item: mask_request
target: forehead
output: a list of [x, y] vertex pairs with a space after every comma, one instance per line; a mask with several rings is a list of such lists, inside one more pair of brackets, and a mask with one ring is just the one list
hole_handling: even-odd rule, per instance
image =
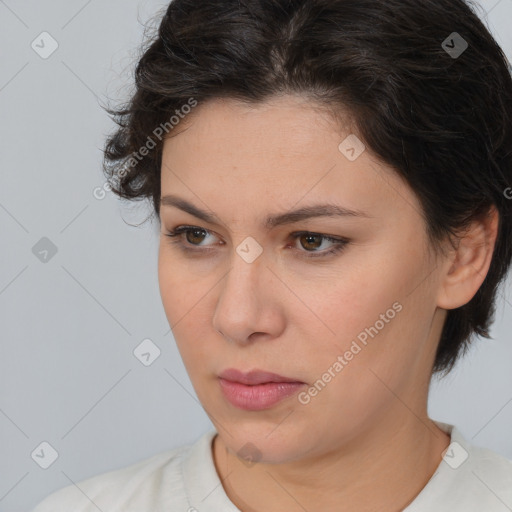
[[[276, 145], [280, 142], [290, 146], [292, 138], [299, 143], [311, 140], [318, 131], [336, 133], [338, 139], [344, 131], [350, 131], [349, 116], [341, 114], [304, 96], [296, 95], [275, 96], [259, 103], [247, 102], [231, 98], [218, 98], [207, 101], [194, 108], [180, 123], [170, 135], [184, 133], [192, 127], [195, 137], [212, 139], [221, 138], [229, 136], [232, 141], [247, 139], [251, 135], [260, 134], [264, 138], [273, 132], [279, 132], [281, 137], [274, 141]], [[257, 147], [260, 139], [255, 139], [251, 142]]]
[[373, 211], [372, 215], [385, 215], [385, 209], [393, 205], [395, 210], [419, 207], [407, 186], [394, 171], [374, 157], [368, 147], [355, 159], [349, 159], [340, 149], [340, 143], [355, 135], [345, 129], [350, 126], [348, 122], [342, 128], [326, 110], [302, 97], [281, 97], [259, 105], [249, 105], [226, 99], [210, 101], [195, 108], [192, 114], [185, 118], [165, 142], [162, 161], [162, 195], [178, 193], [190, 200], [218, 201], [220, 195], [226, 202], [219, 207], [257, 208], [265, 203], [288, 207], [326, 200], [346, 208]]

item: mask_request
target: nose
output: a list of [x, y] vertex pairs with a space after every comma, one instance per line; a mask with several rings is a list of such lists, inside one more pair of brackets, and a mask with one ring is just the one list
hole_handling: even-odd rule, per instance
[[249, 263], [235, 253], [231, 268], [219, 285], [219, 290], [213, 318], [213, 326], [215, 330], [222, 334], [228, 342], [245, 345], [259, 339], [278, 337], [284, 328], [283, 303], [279, 303], [279, 297], [283, 295], [284, 285], [279, 281], [268, 267], [262, 255], [253, 262]]

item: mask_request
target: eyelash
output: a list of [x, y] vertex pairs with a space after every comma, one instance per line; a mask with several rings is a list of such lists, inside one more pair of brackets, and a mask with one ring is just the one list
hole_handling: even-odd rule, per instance
[[[315, 258], [321, 258], [333, 255], [342, 252], [349, 241], [346, 239], [331, 237], [318, 233], [304, 231], [292, 233], [290, 235], [294, 241], [304, 235], [310, 235], [320, 237], [323, 239], [336, 244], [333, 248], [320, 252], [312, 251], [298, 251], [306, 253], [303, 257], [308, 259]], [[195, 253], [208, 252], [214, 249], [194, 249], [182, 242], [182, 235], [192, 231], [203, 231], [207, 234], [213, 234], [209, 230], [195, 226], [179, 226], [170, 232], [165, 234], [166, 236], [171, 238], [170, 242], [178, 245], [179, 248], [185, 252], [190, 253]]]

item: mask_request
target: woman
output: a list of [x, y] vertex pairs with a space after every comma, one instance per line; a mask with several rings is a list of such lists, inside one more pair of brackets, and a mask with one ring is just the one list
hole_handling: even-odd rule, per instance
[[149, 198], [160, 225], [159, 280], [164, 309], [196, 393], [216, 429], [195, 442], [60, 490], [41, 503], [34, 512], [79, 511], [358, 511], [504, 511], [512, 509], [512, 462], [494, 452], [469, 444], [455, 426], [430, 419], [427, 413], [428, 387], [433, 373], [448, 374], [475, 334], [489, 338], [498, 286], [503, 282], [511, 262], [512, 208], [512, 81], [504, 54], [469, 5], [460, 0], [210, 0], [175, 0], [169, 5], [156, 37], [137, 64], [135, 93], [125, 109], [109, 110], [120, 126], [105, 144], [105, 171], [116, 194], [127, 199]]

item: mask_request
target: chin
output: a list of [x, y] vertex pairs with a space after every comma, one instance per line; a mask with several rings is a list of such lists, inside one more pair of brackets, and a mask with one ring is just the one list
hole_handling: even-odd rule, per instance
[[[242, 459], [246, 460], [248, 465], [255, 462], [267, 464], [278, 464], [290, 462], [299, 458], [307, 447], [302, 440], [302, 436], [296, 426], [286, 421], [279, 425], [280, 422], [251, 419], [246, 421], [240, 420], [232, 423], [228, 421], [222, 423], [223, 427], [216, 427], [220, 437], [231, 453], [236, 454]], [[304, 437], [311, 442], [311, 437]], [[290, 413], [284, 413], [284, 417]]]

